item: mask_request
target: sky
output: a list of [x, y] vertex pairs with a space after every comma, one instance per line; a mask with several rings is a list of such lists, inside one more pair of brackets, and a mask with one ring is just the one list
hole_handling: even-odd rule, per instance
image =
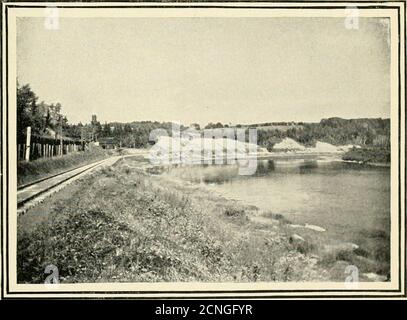
[[360, 18], [359, 29], [346, 29], [342, 18], [136, 18], [60, 18], [58, 31], [45, 29], [43, 18], [17, 18], [17, 70], [19, 84], [29, 84], [40, 100], [49, 103], [60, 103], [70, 123], [89, 122], [94, 113], [102, 123], [115, 121], [126, 122], [146, 120], [159, 121], [176, 121], [184, 124], [216, 122], [241, 124], [280, 121], [299, 121], [314, 122], [324, 118], [337, 116], [345, 118], [378, 117], [386, 118], [390, 116], [390, 61], [389, 30], [388, 21], [380, 18]]

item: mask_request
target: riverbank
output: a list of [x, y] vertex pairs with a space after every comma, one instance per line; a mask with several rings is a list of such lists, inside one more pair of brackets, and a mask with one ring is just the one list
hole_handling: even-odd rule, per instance
[[383, 149], [379, 148], [363, 148], [357, 149], [353, 148], [355, 149], [350, 150], [344, 154], [343, 154], [342, 158], [344, 161], [348, 161], [360, 163], [375, 166], [386, 167], [390, 167], [390, 150]]
[[[205, 188], [170, 177], [149, 174], [144, 170], [150, 165], [135, 158], [125, 158], [112, 167], [95, 173], [85, 180], [76, 182], [19, 218], [18, 223], [18, 254], [17, 263], [19, 283], [41, 283], [46, 276], [43, 272], [46, 265], [52, 264], [58, 267], [62, 283], [88, 282], [189, 281], [224, 282], [281, 281], [343, 281], [345, 267], [350, 263], [345, 259], [357, 248], [350, 246], [341, 246], [326, 238], [325, 233], [311, 228], [297, 228], [277, 213], [263, 212], [256, 208], [209, 192]], [[45, 212], [47, 216], [38, 221], [36, 214]]]

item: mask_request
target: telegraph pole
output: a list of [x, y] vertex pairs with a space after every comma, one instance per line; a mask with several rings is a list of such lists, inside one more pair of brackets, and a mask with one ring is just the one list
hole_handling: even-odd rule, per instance
[[62, 117], [60, 114], [59, 118], [60, 128], [59, 127], [60, 131], [60, 154], [62, 157], [63, 153], [63, 144], [62, 129]]
[[27, 161], [31, 160], [30, 159], [30, 153], [31, 147], [30, 149], [31, 139], [31, 127], [29, 126], [27, 127], [26, 142], [25, 159]]

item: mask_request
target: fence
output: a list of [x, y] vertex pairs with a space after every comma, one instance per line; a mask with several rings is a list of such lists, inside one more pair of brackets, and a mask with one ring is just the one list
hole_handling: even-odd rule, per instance
[[27, 131], [24, 135], [19, 137], [17, 143], [17, 156], [18, 160], [25, 160], [29, 161], [44, 157], [54, 157], [78, 151], [84, 151], [85, 147], [85, 143], [83, 140], [68, 138], [69, 137], [58, 138], [46, 137], [34, 134], [31, 134], [30, 129], [27, 129]]

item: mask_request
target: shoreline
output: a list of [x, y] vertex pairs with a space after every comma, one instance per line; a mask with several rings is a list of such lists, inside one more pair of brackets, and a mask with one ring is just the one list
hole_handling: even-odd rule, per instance
[[[208, 165], [217, 164], [235, 164], [233, 163], [227, 163], [230, 161], [234, 162], [257, 159], [258, 160], [279, 160], [284, 159], [309, 160], [322, 160], [326, 162], [339, 162], [363, 164], [372, 166], [383, 167], [390, 167], [390, 163], [380, 162], [349, 160], [342, 159], [346, 152], [344, 151], [333, 152], [295, 151], [286, 151], [282, 152], [258, 152], [253, 154], [251, 153], [244, 154], [240, 157], [235, 156], [231, 157], [224, 156], [220, 157], [202, 157], [194, 159], [186, 158], [182, 159], [181, 155], [173, 157], [168, 157], [168, 162], [153, 164], [157, 166], [164, 165], [189, 165], [210, 164]], [[150, 160], [150, 149], [145, 149], [142, 155], [146, 160]], [[318, 158], [323, 157], [323, 160]], [[129, 156], [133, 156], [130, 153]]]
[[383, 167], [390, 168], [391, 166], [391, 164], [390, 163], [372, 162], [368, 162], [353, 160], [342, 160], [342, 162], [348, 163], [352, 163], [356, 164], [372, 166], [377, 167]]

